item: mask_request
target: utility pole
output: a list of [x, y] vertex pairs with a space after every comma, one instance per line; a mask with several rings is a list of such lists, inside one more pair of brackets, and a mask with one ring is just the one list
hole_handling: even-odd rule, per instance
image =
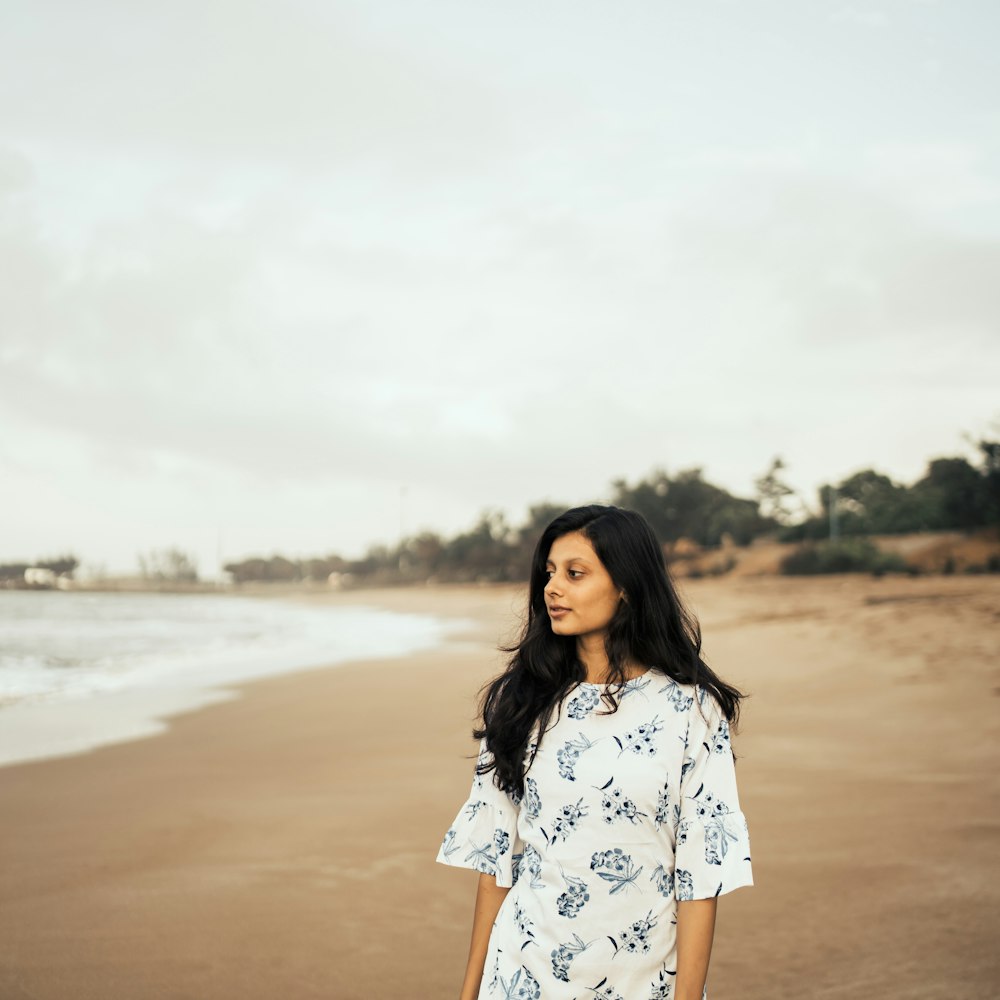
[[398, 556], [398, 570], [402, 574], [404, 566], [405, 517], [405, 504], [407, 489], [406, 485], [401, 485], [399, 492], [399, 533]]

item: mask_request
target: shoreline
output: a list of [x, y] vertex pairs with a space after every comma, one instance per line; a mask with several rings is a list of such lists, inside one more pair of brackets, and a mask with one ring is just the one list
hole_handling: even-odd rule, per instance
[[[72, 755], [105, 746], [157, 735], [167, 730], [172, 717], [238, 697], [240, 686], [258, 679], [419, 652], [437, 646], [468, 623], [438, 615], [390, 611], [376, 602], [329, 603], [302, 598], [278, 600], [249, 595], [219, 599], [219, 595], [112, 594], [58, 595], [54, 600], [47, 596], [0, 600], [2, 637], [12, 628], [12, 644], [0, 659], [0, 679], [7, 678], [0, 704], [0, 767]], [[65, 666], [69, 649], [77, 659]]]
[[[496, 647], [517, 621], [522, 587], [382, 591], [385, 608], [468, 618], [471, 628], [420, 654], [303, 671], [235, 685], [240, 697], [172, 717], [165, 733], [72, 756], [1, 768], [0, 995], [6, 1000], [144, 1000], [155, 997], [257, 1000], [277, 996], [347, 1000], [456, 995], [464, 965], [476, 875], [443, 869], [432, 861], [441, 837], [468, 791], [475, 749], [470, 733], [478, 688], [501, 667]], [[724, 898], [709, 977], [710, 995], [762, 1000], [776, 996], [974, 997], [988, 994], [1000, 975], [993, 949], [1000, 869], [993, 846], [1000, 821], [1000, 786], [988, 748], [996, 746], [998, 580], [968, 579], [826, 580], [681, 581], [681, 589], [702, 621], [707, 659], [723, 677], [750, 693], [736, 741], [743, 804], [749, 820], [757, 885]], [[372, 591], [316, 595], [324, 602], [375, 604]]]

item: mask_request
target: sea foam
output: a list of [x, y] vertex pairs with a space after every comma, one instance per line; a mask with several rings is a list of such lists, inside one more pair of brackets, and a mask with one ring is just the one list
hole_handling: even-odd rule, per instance
[[212, 595], [28, 592], [0, 592], [0, 765], [71, 754], [164, 731], [164, 717], [236, 696], [227, 686], [266, 676], [350, 661], [403, 655], [439, 645], [461, 622], [367, 607], [311, 607], [286, 601]]

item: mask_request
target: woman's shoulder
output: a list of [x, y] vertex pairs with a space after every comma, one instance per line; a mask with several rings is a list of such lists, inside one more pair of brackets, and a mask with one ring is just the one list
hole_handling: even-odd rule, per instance
[[669, 695], [676, 691], [682, 695], [702, 702], [708, 693], [707, 689], [697, 684], [677, 680], [664, 670], [659, 668], [650, 668], [637, 680], [649, 682], [652, 690]]
[[721, 714], [719, 703], [710, 689], [702, 685], [678, 681], [662, 671], [651, 669], [640, 679], [648, 682], [645, 686], [649, 694], [679, 714], [689, 715], [694, 712], [706, 719]]

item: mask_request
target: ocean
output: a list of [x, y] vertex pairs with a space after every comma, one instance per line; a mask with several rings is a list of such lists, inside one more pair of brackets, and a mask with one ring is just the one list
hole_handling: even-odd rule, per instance
[[290, 601], [209, 594], [140, 594], [39, 591], [0, 591], [0, 765], [69, 754], [164, 731], [164, 716], [237, 696], [226, 686], [257, 678], [349, 661], [402, 655], [437, 646], [460, 622], [366, 607], [332, 608], [298, 605]]

